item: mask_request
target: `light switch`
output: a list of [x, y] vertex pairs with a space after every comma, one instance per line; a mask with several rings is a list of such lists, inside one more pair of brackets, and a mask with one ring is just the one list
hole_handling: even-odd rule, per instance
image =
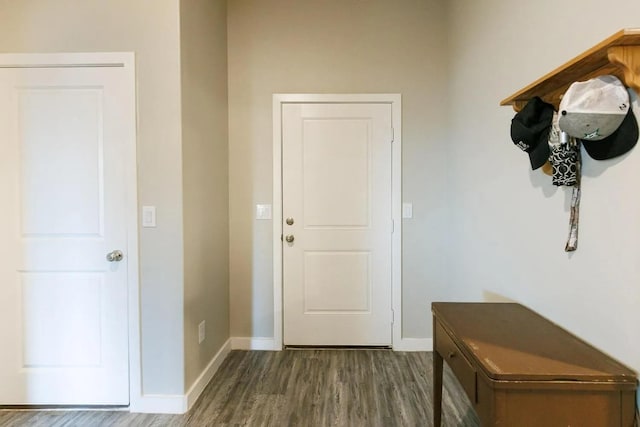
[[142, 206], [142, 227], [156, 227], [156, 206]]
[[413, 216], [413, 208], [412, 203], [403, 203], [402, 206], [402, 217], [405, 218], [412, 218]]
[[256, 219], [261, 220], [268, 220], [272, 219], [272, 206], [269, 204], [257, 204], [256, 207]]

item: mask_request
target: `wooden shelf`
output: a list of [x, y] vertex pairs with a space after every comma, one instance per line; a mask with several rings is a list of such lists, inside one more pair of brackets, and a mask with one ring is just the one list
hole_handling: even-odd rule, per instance
[[501, 106], [511, 105], [518, 112], [531, 98], [538, 96], [555, 107], [558, 107], [561, 97], [572, 83], [578, 81], [584, 81], [598, 76], [608, 74], [615, 75], [628, 87], [633, 89], [640, 95], [640, 29], [623, 29], [592, 48], [561, 66], [502, 101]]

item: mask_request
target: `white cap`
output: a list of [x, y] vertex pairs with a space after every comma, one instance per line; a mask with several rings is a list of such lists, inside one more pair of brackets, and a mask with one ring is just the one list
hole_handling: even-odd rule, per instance
[[628, 92], [620, 80], [614, 76], [605, 75], [583, 82], [576, 82], [572, 84], [564, 95], [559, 106], [559, 119], [558, 123], [561, 130], [576, 138], [594, 141], [604, 139], [616, 131], [626, 116], [630, 105]]

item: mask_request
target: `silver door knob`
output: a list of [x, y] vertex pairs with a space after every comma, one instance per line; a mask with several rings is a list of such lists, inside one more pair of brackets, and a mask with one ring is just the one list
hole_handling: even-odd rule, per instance
[[106, 255], [106, 257], [107, 261], [112, 262], [118, 262], [122, 260], [124, 256], [122, 251], [118, 250], [114, 250]]
[[285, 239], [288, 243], [292, 243], [294, 240], [294, 236], [292, 235], [287, 235], [285, 238]]
[[294, 219], [290, 217], [286, 219], [286, 224], [289, 225], [293, 225], [294, 223]]

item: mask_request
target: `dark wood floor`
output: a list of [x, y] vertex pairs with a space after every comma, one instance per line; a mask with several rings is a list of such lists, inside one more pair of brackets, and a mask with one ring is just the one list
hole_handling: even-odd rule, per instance
[[[432, 426], [432, 353], [405, 353], [386, 350], [289, 350], [281, 352], [233, 351], [224, 362], [192, 410], [183, 415], [157, 415], [107, 411], [0, 411], [0, 426], [84, 427], [97, 426], [365, 426]], [[477, 427], [479, 423], [464, 393], [449, 371], [445, 370], [443, 401], [443, 425], [450, 427]]]

